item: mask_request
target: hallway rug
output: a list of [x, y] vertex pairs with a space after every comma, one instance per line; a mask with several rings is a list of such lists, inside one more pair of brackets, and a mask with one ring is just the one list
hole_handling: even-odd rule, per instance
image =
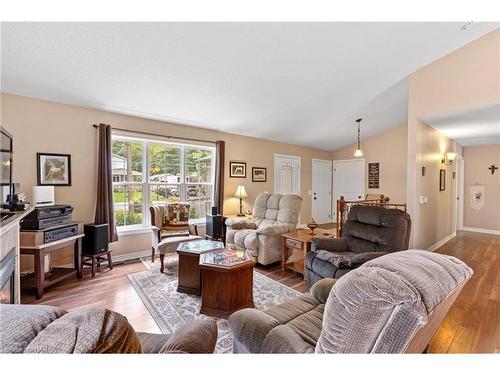
[[[148, 270], [128, 275], [128, 278], [162, 332], [167, 334], [176, 331], [183, 323], [199, 319], [211, 318], [199, 313], [201, 302], [201, 297], [177, 292], [177, 271], [178, 259], [177, 254], [170, 254], [165, 257], [165, 270], [162, 275], [159, 271], [159, 259], [152, 263], [148, 258], [141, 259]], [[281, 303], [288, 299], [297, 297], [300, 293], [259, 273], [254, 270], [254, 288], [253, 293], [255, 308], [262, 310], [266, 309], [273, 305]], [[219, 335], [216, 349], [216, 353], [232, 353], [232, 336], [227, 319], [213, 318], [217, 320]]]

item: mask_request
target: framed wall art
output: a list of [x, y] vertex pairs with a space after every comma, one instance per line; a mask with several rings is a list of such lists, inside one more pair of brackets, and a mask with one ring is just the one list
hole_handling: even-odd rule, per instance
[[444, 169], [440, 169], [439, 174], [439, 191], [445, 191], [446, 172], [446, 170]]
[[37, 153], [37, 180], [39, 186], [49, 185], [56, 186], [71, 186], [71, 154]]
[[246, 178], [246, 163], [244, 162], [235, 162], [231, 161], [229, 164], [230, 170], [230, 177], [233, 178]]
[[264, 167], [252, 167], [252, 182], [267, 182], [267, 169]]
[[378, 163], [368, 163], [368, 182], [369, 186], [367, 186], [371, 189], [379, 189], [380, 169], [380, 163], [376, 162]]

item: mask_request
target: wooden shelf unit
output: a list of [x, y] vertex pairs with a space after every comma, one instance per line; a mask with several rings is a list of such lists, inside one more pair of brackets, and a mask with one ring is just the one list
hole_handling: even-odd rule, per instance
[[[43, 298], [44, 289], [71, 276], [76, 274], [78, 278], [82, 278], [82, 265], [81, 260], [82, 242], [83, 234], [73, 236], [49, 243], [36, 245], [28, 245], [21, 240], [20, 255], [30, 255], [34, 257], [34, 273], [21, 278], [21, 288], [30, 289], [35, 289], [36, 298], [39, 299]], [[73, 246], [74, 252], [74, 264], [73, 268], [53, 267], [49, 275], [45, 275], [45, 255], [55, 251], [67, 248], [69, 246]]]

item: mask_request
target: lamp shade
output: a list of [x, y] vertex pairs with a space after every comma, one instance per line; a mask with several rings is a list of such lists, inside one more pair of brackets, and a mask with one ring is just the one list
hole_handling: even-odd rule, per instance
[[237, 188], [236, 192], [235, 192], [234, 196], [238, 198], [244, 198], [248, 197], [248, 196], [243, 185], [239, 185]]
[[446, 153], [446, 156], [448, 160], [452, 161], [456, 158], [457, 154], [456, 152], [450, 152]]
[[358, 148], [358, 150], [357, 148], [354, 154], [355, 157], [362, 157], [363, 155], [363, 154], [362, 150]]

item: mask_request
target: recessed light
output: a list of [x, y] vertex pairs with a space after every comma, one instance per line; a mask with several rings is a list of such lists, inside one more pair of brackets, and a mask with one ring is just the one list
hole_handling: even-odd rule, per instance
[[468, 22], [467, 22], [461, 26], [461, 30], [463, 30], [464, 31], [469, 29], [474, 23], [474, 21], [470, 21]]

